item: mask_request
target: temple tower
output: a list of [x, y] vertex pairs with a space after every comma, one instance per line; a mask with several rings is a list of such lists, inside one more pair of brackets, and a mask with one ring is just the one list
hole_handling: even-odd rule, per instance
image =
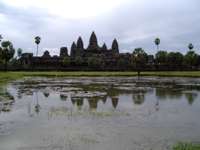
[[106, 44], [104, 43], [102, 47], [102, 50], [108, 50]]
[[89, 42], [88, 50], [98, 50], [98, 43], [96, 35], [94, 32], [92, 32]]
[[60, 57], [67, 57], [68, 55], [68, 51], [67, 47], [61, 47], [60, 50]]
[[41, 57], [46, 58], [50, 58], [51, 57], [49, 51], [46, 50], [43, 54], [43, 56]]
[[77, 41], [77, 49], [79, 49], [83, 50], [84, 48], [84, 46], [83, 41], [81, 37], [79, 37]]
[[114, 38], [112, 45], [112, 49], [115, 53], [119, 53], [119, 49], [117, 40], [115, 39]]
[[77, 47], [74, 41], [71, 46], [71, 51], [70, 56], [73, 58], [77, 57], [76, 56], [76, 51]]
[[84, 52], [84, 47], [83, 42], [81, 37], [79, 37], [77, 41], [76, 49], [76, 53], [74, 54], [77, 56], [82, 56]]

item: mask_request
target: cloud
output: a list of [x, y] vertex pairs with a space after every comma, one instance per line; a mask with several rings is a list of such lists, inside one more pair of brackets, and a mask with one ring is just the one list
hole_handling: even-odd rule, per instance
[[14, 1], [8, 0], [2, 0], [0, 3], [0, 30], [5, 38], [13, 41], [15, 47], [20, 47], [24, 49], [24, 51], [35, 51], [34, 36], [38, 35], [42, 37], [40, 54], [47, 49], [54, 53], [59, 53], [59, 47], [64, 46], [68, 46], [69, 49], [72, 42], [77, 40], [78, 36], [82, 36], [84, 41], [85, 47], [87, 47], [90, 35], [93, 30], [95, 30], [101, 46], [105, 41], [110, 48], [112, 40], [116, 37], [119, 42], [120, 48], [122, 52], [132, 52], [135, 47], [142, 47], [149, 53], [155, 53], [155, 46], [153, 42], [155, 37], [160, 37], [161, 41], [160, 49], [169, 50], [178, 50], [185, 53], [187, 50], [187, 45], [191, 42], [195, 45], [196, 49], [200, 48], [199, 38], [200, 32], [199, 30], [200, 22], [199, 10], [200, 0], [170, 0], [166, 1], [158, 0], [96, 0], [94, 3], [94, 0], [76, 0], [72, 1], [66, 0], [49, 1], [45, 0], [18, 0]]
[[54, 15], [68, 19], [78, 19], [94, 17], [108, 12], [113, 9], [117, 7], [122, 3], [123, 3], [128, 0], [83, 0], [59, 0], [55, 1], [43, 0], [28, 0], [30, 1], [24, 0], [14, 0], [16, 1], [10, 0], [3, 0], [3, 2], [11, 6], [23, 9], [34, 8], [42, 9], [44, 10], [50, 14]]

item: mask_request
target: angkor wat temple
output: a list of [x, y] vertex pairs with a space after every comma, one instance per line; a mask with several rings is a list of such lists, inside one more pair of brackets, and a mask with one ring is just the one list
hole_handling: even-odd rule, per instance
[[49, 52], [50, 51], [45, 51], [43, 55], [44, 56], [38, 57], [34, 56], [33, 53], [23, 53], [21, 58], [20, 59], [22, 65], [21, 65], [23, 70], [78, 70], [129, 70], [130, 68], [128, 64], [130, 63], [131, 55], [132, 54], [126, 53], [119, 53], [119, 48], [118, 43], [116, 39], [113, 40], [111, 48], [107, 48], [107, 46], [105, 43], [101, 46], [99, 46], [97, 38], [94, 32], [93, 32], [89, 40], [89, 45], [85, 49], [83, 41], [81, 37], [78, 38], [77, 42], [73, 42], [71, 46], [70, 56], [68, 53], [68, 48], [66, 47], [61, 47], [60, 50], [60, 55], [58, 56], [51, 56]]

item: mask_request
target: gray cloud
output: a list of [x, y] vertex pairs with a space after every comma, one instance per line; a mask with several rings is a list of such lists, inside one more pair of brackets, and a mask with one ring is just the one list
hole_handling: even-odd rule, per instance
[[83, 37], [86, 47], [88, 43], [89, 37], [92, 31], [95, 30], [100, 44], [106, 43], [110, 48], [112, 40], [116, 37], [119, 42], [120, 48], [122, 52], [132, 52], [133, 49], [137, 47], [142, 47], [149, 53], [155, 53], [154, 38], [159, 37], [161, 38], [161, 49], [170, 51], [174, 50], [178, 50], [185, 53], [187, 50], [188, 43], [192, 42], [195, 46], [196, 50], [200, 48], [200, 43], [199, 38], [200, 32], [199, 28], [200, 24], [200, 18], [198, 6], [200, 5], [200, 0], [170, 0], [166, 1], [158, 0], [142, 0], [138, 2], [133, 1], [122, 5], [109, 13], [98, 16], [94, 18], [77, 20], [73, 19], [66, 19], [51, 15], [47, 11], [33, 7], [31, 8], [18, 9], [7, 5], [0, 2], [0, 30], [4, 37], [14, 42], [15, 47], [20, 47], [27, 51], [35, 51], [35, 46], [33, 38], [35, 35], [39, 35], [43, 38], [40, 47], [43, 49], [40, 53], [46, 49], [50, 49], [54, 53], [58, 53], [59, 47], [67, 45], [69, 49], [72, 42], [76, 40], [79, 35]]

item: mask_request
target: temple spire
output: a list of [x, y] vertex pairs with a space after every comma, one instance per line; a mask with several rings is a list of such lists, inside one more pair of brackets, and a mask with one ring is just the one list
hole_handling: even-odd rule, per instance
[[71, 57], [75, 57], [76, 53], [77, 46], [76, 45], [74, 41], [71, 46], [71, 51], [70, 55]]
[[79, 37], [77, 41], [77, 48], [80, 49], [84, 49], [84, 46], [83, 41], [81, 37]]
[[114, 38], [112, 45], [112, 50], [117, 53], [119, 53], [119, 49], [117, 40], [115, 39]]
[[102, 47], [102, 50], [107, 50], [107, 47], [105, 43], [104, 43]]
[[97, 38], [95, 32], [92, 32], [89, 42], [89, 44], [88, 49], [93, 50], [97, 50], [98, 48], [98, 43]]
[[68, 56], [68, 48], [66, 47], [61, 47], [60, 50], [60, 57], [64, 57]]

